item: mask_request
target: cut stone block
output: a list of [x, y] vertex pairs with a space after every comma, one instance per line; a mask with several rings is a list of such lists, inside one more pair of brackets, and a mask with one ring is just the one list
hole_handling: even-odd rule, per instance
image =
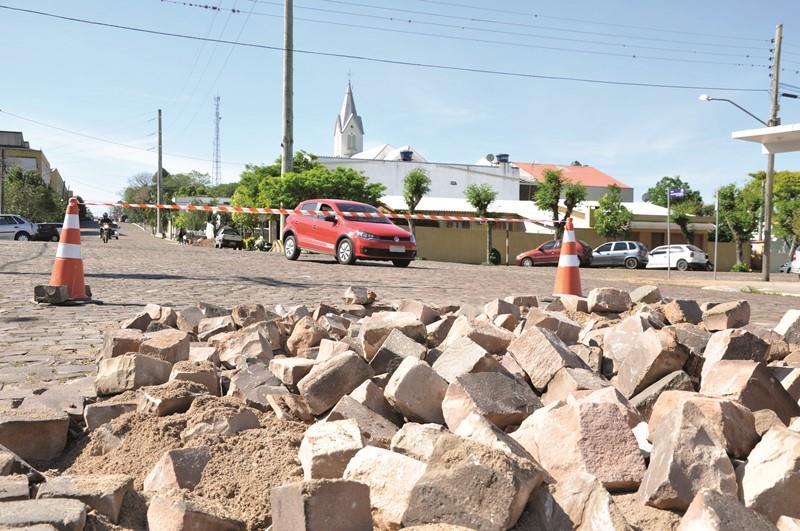
[[695, 391], [690, 378], [683, 370], [677, 370], [668, 374], [650, 385], [631, 398], [630, 402], [636, 409], [645, 421], [649, 421], [653, 408], [661, 394], [667, 391]]
[[[148, 529], [162, 531], [245, 531], [245, 526], [243, 522], [227, 517], [211, 513], [208, 507], [210, 503], [205, 501], [201, 504], [191, 501], [182, 495], [171, 495], [159, 495], [153, 498], [148, 505], [147, 516]], [[222, 512], [221, 508], [215, 507], [216, 512]]]
[[207, 361], [216, 366], [220, 365], [218, 352], [216, 347], [207, 346], [205, 343], [192, 343], [190, 346], [190, 353], [188, 361], [198, 363]]
[[793, 518], [786, 516], [780, 516], [776, 522], [776, 526], [779, 531], [800, 531], [800, 519]]
[[228, 395], [235, 396], [239, 393], [246, 393], [249, 391], [262, 386], [282, 386], [280, 380], [271, 372], [266, 364], [260, 361], [237, 371], [231, 376], [228, 391]]
[[86, 506], [82, 501], [71, 499], [41, 499], [39, 500], [31, 500], [11, 501], [0, 503], [0, 529], [27, 529], [32, 530], [45, 529], [55, 529], [59, 531], [83, 531], [86, 521]]
[[632, 397], [671, 372], [681, 369], [688, 358], [688, 352], [674, 340], [674, 336], [665, 330], [649, 329], [638, 336], [637, 344], [639, 351], [638, 355], [630, 355], [623, 359], [620, 364], [615, 385], [626, 397]]
[[547, 386], [547, 390], [542, 396], [542, 403], [546, 404], [566, 399], [571, 393], [575, 396], [583, 396], [597, 390], [612, 385], [600, 375], [595, 373], [588, 369], [564, 367], [557, 372]]
[[370, 365], [376, 374], [387, 373], [392, 374], [402, 360], [407, 357], [413, 357], [417, 359], [424, 359], [427, 351], [424, 346], [411, 339], [395, 328], [391, 331], [375, 354], [369, 361]]
[[138, 411], [143, 413], [161, 417], [187, 411], [195, 399], [199, 396], [208, 394], [206, 386], [194, 382], [178, 380], [157, 386], [149, 386], [140, 389]]
[[432, 365], [433, 370], [448, 382], [452, 382], [458, 377], [469, 373], [486, 372], [494, 372], [502, 370], [499, 362], [495, 359], [482, 347], [467, 337], [460, 337], [449, 343], [445, 349]]
[[519, 324], [519, 320], [511, 314], [500, 314], [492, 321], [494, 325], [499, 327], [513, 332]]
[[69, 423], [69, 416], [64, 412], [50, 409], [30, 410], [0, 410], [0, 444], [23, 459], [28, 460], [46, 461], [58, 457], [66, 446]]
[[240, 359], [256, 359], [267, 364], [272, 358], [272, 347], [266, 322], [259, 322], [235, 332], [218, 336], [216, 344], [220, 363], [229, 368], [234, 368]]
[[328, 478], [341, 478], [349, 461], [365, 445], [357, 421], [351, 419], [345, 420], [317, 422], [308, 428], [301, 442], [299, 452], [299, 458], [306, 480]]
[[409, 422], [401, 427], [392, 439], [390, 447], [392, 451], [427, 463], [440, 436], [445, 433], [444, 427], [439, 424], [421, 424]]
[[775, 531], [776, 527], [763, 516], [743, 506], [735, 496], [729, 496], [721, 494], [710, 489], [702, 489], [695, 496], [681, 520], [677, 531], [691, 531], [695, 530], [724, 531], [746, 530], [751, 531]]
[[634, 304], [641, 303], [652, 304], [656, 304], [660, 303], [662, 299], [659, 288], [657, 286], [649, 285], [643, 285], [630, 292], [630, 298]]
[[784, 423], [788, 423], [792, 417], [800, 415], [800, 407], [797, 403], [771, 374], [764, 365], [753, 361], [724, 360], [716, 363], [702, 381], [700, 392], [706, 395], [737, 400], [752, 411], [763, 409], [772, 409]]
[[748, 302], [744, 300], [727, 302], [716, 305], [703, 313], [703, 322], [707, 330], [712, 331], [717, 331], [734, 328], [740, 328], [749, 324], [750, 318], [750, 306]]
[[346, 352], [321, 363], [311, 372], [299, 382], [297, 386], [300, 393], [307, 401], [312, 413], [318, 415], [334, 406], [341, 397], [348, 394], [366, 380], [375, 374], [363, 358], [352, 352]]
[[64, 285], [53, 286], [47, 285], [36, 285], [34, 288], [34, 301], [37, 303], [41, 303], [59, 305], [63, 304], [70, 300], [68, 287]]
[[454, 432], [463, 419], [473, 412], [485, 417], [500, 428], [520, 423], [543, 404], [526, 383], [500, 373], [487, 372], [485, 373], [467, 374], [456, 378], [448, 387], [441, 406], [446, 425]]
[[406, 336], [417, 342], [421, 343], [425, 341], [426, 331], [425, 326], [414, 314], [405, 312], [377, 312], [363, 321], [360, 328], [358, 338], [361, 344], [366, 359], [372, 359], [386, 338], [393, 329], [397, 329]]
[[640, 349], [641, 335], [652, 327], [648, 320], [640, 315], [633, 315], [622, 320], [619, 324], [605, 329], [604, 337], [600, 345], [603, 349], [603, 357], [611, 361], [614, 375], [618, 372], [620, 364], [629, 357], [637, 355]]
[[232, 309], [231, 316], [236, 326], [240, 328], [244, 328], [250, 325], [266, 320], [266, 311], [263, 305], [259, 304], [239, 304]]
[[589, 313], [588, 299], [586, 298], [573, 295], [560, 295], [560, 301], [563, 306], [565, 311], [571, 314], [580, 313]]
[[518, 457], [532, 462], [535, 461], [534, 457], [518, 442], [506, 433], [484, 417], [475, 412], [470, 412], [459, 424], [453, 433], [458, 436], [484, 445], [491, 448], [497, 449], [509, 455]]
[[698, 304], [695, 300], [673, 300], [663, 306], [664, 313], [668, 321], [672, 324], [684, 323], [699, 324], [702, 320], [703, 313]]
[[100, 359], [117, 357], [132, 352], [138, 352], [144, 337], [142, 331], [137, 329], [122, 329], [118, 330], [110, 330], [105, 333], [103, 346], [100, 355]]
[[788, 344], [793, 345], [800, 344], [800, 309], [790, 309], [783, 315], [779, 323], [773, 330], [781, 336]]
[[402, 519], [408, 507], [411, 494], [413, 488], [425, 472], [426, 466], [423, 462], [388, 450], [372, 447], [365, 447], [351, 459], [344, 472], [344, 479], [359, 482], [369, 486], [369, 496], [372, 509], [373, 521], [378, 529], [399, 530], [402, 526]]
[[575, 354], [568, 349], [565, 343], [549, 330], [534, 327], [527, 330], [508, 346], [508, 351], [529, 377], [535, 389], [540, 392], [544, 392], [548, 384], [559, 370], [564, 367], [581, 368], [589, 369], [587, 365]]
[[288, 386], [296, 386], [302, 378], [309, 373], [316, 362], [313, 360], [302, 358], [273, 358], [269, 364], [270, 371], [283, 383]]
[[146, 312], [141, 312], [132, 317], [128, 319], [123, 321], [120, 325], [120, 329], [136, 329], [144, 332], [147, 328], [152, 320], [151, 316]]
[[445, 523], [483, 530], [503, 530], [512, 528], [519, 518], [533, 490], [543, 481], [545, 474], [536, 463], [509, 455], [501, 451], [453, 435], [445, 434], [440, 437], [428, 462], [426, 471], [411, 491], [408, 508], [403, 516], [403, 527], [427, 523]]
[[131, 401], [127, 402], [101, 402], [87, 405], [84, 410], [84, 420], [88, 431], [92, 431], [104, 424], [124, 414], [137, 410], [138, 406], [138, 401]]
[[35, 394], [24, 398], [18, 409], [52, 409], [58, 411], [62, 411], [76, 418], [83, 416], [85, 398], [77, 387], [66, 385], [61, 385], [49, 388], [40, 394]]
[[373, 528], [370, 499], [370, 489], [368, 485], [359, 482], [346, 480], [315, 480], [286, 485], [272, 489], [270, 498], [272, 510], [272, 531], [346, 531], [369, 530]]
[[492, 321], [498, 316], [502, 314], [509, 314], [514, 316], [518, 321], [520, 317], [520, 311], [519, 306], [508, 302], [502, 299], [494, 299], [485, 305], [483, 311]]
[[393, 409], [384, 396], [384, 390], [380, 387], [371, 379], [364, 382], [351, 392], [349, 396], [359, 403], [365, 406], [374, 412], [380, 415], [394, 424], [398, 425], [402, 424], [402, 417]]
[[739, 496], [747, 507], [761, 513], [774, 522], [782, 515], [800, 519], [800, 506], [797, 502], [800, 482], [800, 434], [784, 428], [776, 428], [767, 431], [749, 455], [746, 463], [738, 469], [740, 489]]
[[453, 324], [457, 318], [452, 315], [448, 315], [426, 326], [426, 342], [427, 346], [432, 348], [437, 347], [446, 339]]
[[703, 354], [705, 360], [702, 368], [701, 375], [704, 379], [715, 363], [721, 360], [750, 360], [766, 363], [769, 345], [759, 337], [743, 329], [731, 328], [715, 332], [709, 340]]
[[185, 332], [173, 329], [166, 329], [154, 333], [145, 335], [144, 340], [140, 346], [139, 352], [146, 355], [169, 362], [170, 364], [189, 359], [190, 336]]
[[188, 360], [176, 363], [172, 368], [169, 377], [169, 381], [185, 381], [197, 383], [205, 387], [210, 394], [218, 397], [221, 393], [218, 371], [213, 363], [209, 361], [199, 362], [195, 362]]
[[[181, 432], [180, 438], [185, 443], [196, 437], [200, 437], [211, 434], [223, 437], [231, 436], [248, 429], [256, 429], [261, 427], [258, 418], [253, 410], [233, 401], [227, 402], [223, 399], [209, 397], [207, 400], [215, 400], [227, 406], [213, 412], [202, 420], [191, 423]], [[199, 403], [206, 403], [202, 396], [196, 400], [193, 406]]]
[[377, 294], [374, 292], [363, 287], [350, 286], [347, 289], [343, 297], [345, 304], [370, 305], [377, 299]]
[[287, 341], [286, 347], [288, 352], [292, 355], [297, 355], [299, 351], [304, 349], [318, 346], [321, 340], [327, 337], [327, 333], [325, 329], [318, 325], [311, 316], [304, 317], [295, 325], [291, 335]]
[[520, 307], [538, 307], [538, 301], [536, 295], [511, 295], [504, 298], [505, 301]]
[[173, 489], [180, 489], [193, 490], [200, 481], [204, 469], [211, 457], [210, 447], [205, 446], [173, 449], [166, 451], [144, 479], [143, 487], [145, 492], [155, 492]]
[[565, 402], [571, 405], [575, 405], [581, 403], [604, 403], [613, 404], [620, 412], [630, 428], [634, 429], [642, 423], [643, 419], [638, 412], [626, 398], [614, 387], [604, 387], [604, 388], [594, 391], [580, 397], [572, 396], [568, 396]]
[[197, 324], [197, 336], [200, 341], [206, 341], [215, 336], [222, 333], [231, 332], [235, 330], [235, 325], [230, 315], [223, 315], [225, 316], [211, 317], [205, 317]]
[[606, 489], [615, 491], [635, 489], [639, 484], [645, 471], [645, 463], [636, 440], [625, 416], [617, 404], [606, 402], [578, 402], [574, 404], [561, 405], [554, 403], [552, 409], [544, 408], [533, 415], [516, 431], [511, 434], [558, 482], [577, 472], [586, 472], [598, 478]]
[[687, 509], [697, 493], [704, 488], [709, 488], [730, 496], [736, 496], [738, 487], [733, 467], [723, 446], [703, 427], [702, 423], [695, 420], [700, 413], [696, 406], [688, 402], [675, 409], [652, 436], [654, 443], [649, 465], [638, 492], [640, 500], [650, 506], [662, 509], [683, 511]]
[[668, 391], [661, 394], [654, 406], [649, 421], [649, 427], [651, 435], [657, 434], [662, 424], [667, 422], [673, 411], [681, 409], [686, 402], [693, 406], [693, 421], [704, 428], [729, 454], [736, 458], [745, 459], [757, 442], [759, 438], [755, 428], [755, 420], [752, 412], [748, 409], [735, 401], [722, 398], [705, 397], [693, 392], [679, 391]]
[[[462, 335], [470, 339], [485, 349], [491, 354], [503, 354], [506, 350], [508, 346], [514, 339], [514, 334], [489, 322], [476, 320], [467, 323]], [[449, 345], [453, 341], [457, 339], [459, 330], [456, 328], [457, 320], [451, 329], [445, 344]]]
[[325, 419], [329, 421], [333, 421], [351, 419], [356, 421], [361, 432], [364, 444], [388, 449], [392, 439], [398, 430], [397, 426], [382, 416], [356, 401], [349, 396], [343, 396]]
[[449, 384], [424, 362], [413, 358], [405, 358], [394, 372], [386, 386], [384, 394], [388, 402], [399, 412], [410, 420], [443, 424], [442, 403]]
[[431, 307], [419, 301], [406, 299], [401, 301], [398, 310], [400, 312], [411, 313], [421, 322], [426, 326], [433, 323], [439, 319], [439, 314]]
[[581, 326], [562, 313], [552, 312], [545, 312], [535, 309], [531, 309], [527, 315], [524, 330], [526, 330], [530, 327], [537, 327], [547, 329], [553, 332], [563, 341], [569, 345], [577, 344], [581, 330]]
[[769, 430], [775, 428], [785, 428], [786, 426], [780, 419], [775, 412], [769, 409], [761, 409], [753, 412], [755, 423], [755, 429], [760, 438]]
[[117, 523], [125, 494], [133, 489], [133, 478], [129, 476], [120, 474], [111, 475], [91, 474], [92, 475], [61, 476], [49, 479], [38, 488], [37, 499], [72, 499], [79, 500], [99, 513], [109, 518], [112, 523]]
[[12, 475], [0, 475], [0, 503], [9, 501], [24, 500], [30, 499], [30, 489], [28, 477], [19, 473]]
[[618, 313], [626, 311], [632, 306], [631, 298], [628, 292], [613, 288], [605, 287], [592, 289], [588, 296], [588, 308], [589, 312], [607, 313]]
[[190, 307], [177, 311], [176, 322], [176, 327], [180, 330], [193, 334], [198, 334], [198, 327], [200, 323], [205, 317], [202, 311], [197, 307]]
[[769, 372], [779, 381], [782, 386], [795, 401], [800, 401], [800, 366], [796, 367], [776, 367], [768, 367]]

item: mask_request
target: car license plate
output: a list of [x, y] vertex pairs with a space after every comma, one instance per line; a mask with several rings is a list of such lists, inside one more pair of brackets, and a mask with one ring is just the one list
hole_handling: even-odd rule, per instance
[[391, 246], [390, 245], [389, 250], [391, 253], [403, 253], [405, 252], [405, 248], [402, 246]]

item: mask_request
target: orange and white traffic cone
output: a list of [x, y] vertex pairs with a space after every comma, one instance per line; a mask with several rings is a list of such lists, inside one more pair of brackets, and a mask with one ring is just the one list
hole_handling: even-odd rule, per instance
[[577, 255], [577, 244], [573, 225], [572, 218], [567, 218], [560, 252], [560, 256], [556, 276], [553, 295], [573, 295], [582, 296], [579, 268], [581, 264]]
[[50, 286], [67, 286], [68, 292], [68, 300], [89, 300], [84, 280], [83, 262], [81, 256], [80, 228], [78, 210], [78, 200], [72, 196], [69, 201], [62, 229], [50, 282]]

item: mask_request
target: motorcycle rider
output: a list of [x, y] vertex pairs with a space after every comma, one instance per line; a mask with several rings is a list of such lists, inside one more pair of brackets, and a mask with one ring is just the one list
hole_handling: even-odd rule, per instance
[[100, 220], [99, 221], [100, 229], [101, 227], [100, 234], [100, 238], [102, 238], [102, 231], [104, 224], [108, 224], [109, 228], [111, 227], [111, 223], [112, 223], [107, 212], [104, 212]]

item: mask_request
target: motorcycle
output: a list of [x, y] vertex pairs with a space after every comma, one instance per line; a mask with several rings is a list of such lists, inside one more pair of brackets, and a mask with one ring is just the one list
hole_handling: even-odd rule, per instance
[[112, 229], [111, 224], [107, 222], [102, 224], [100, 230], [100, 235], [103, 243], [107, 243], [110, 238], [112, 234]]

